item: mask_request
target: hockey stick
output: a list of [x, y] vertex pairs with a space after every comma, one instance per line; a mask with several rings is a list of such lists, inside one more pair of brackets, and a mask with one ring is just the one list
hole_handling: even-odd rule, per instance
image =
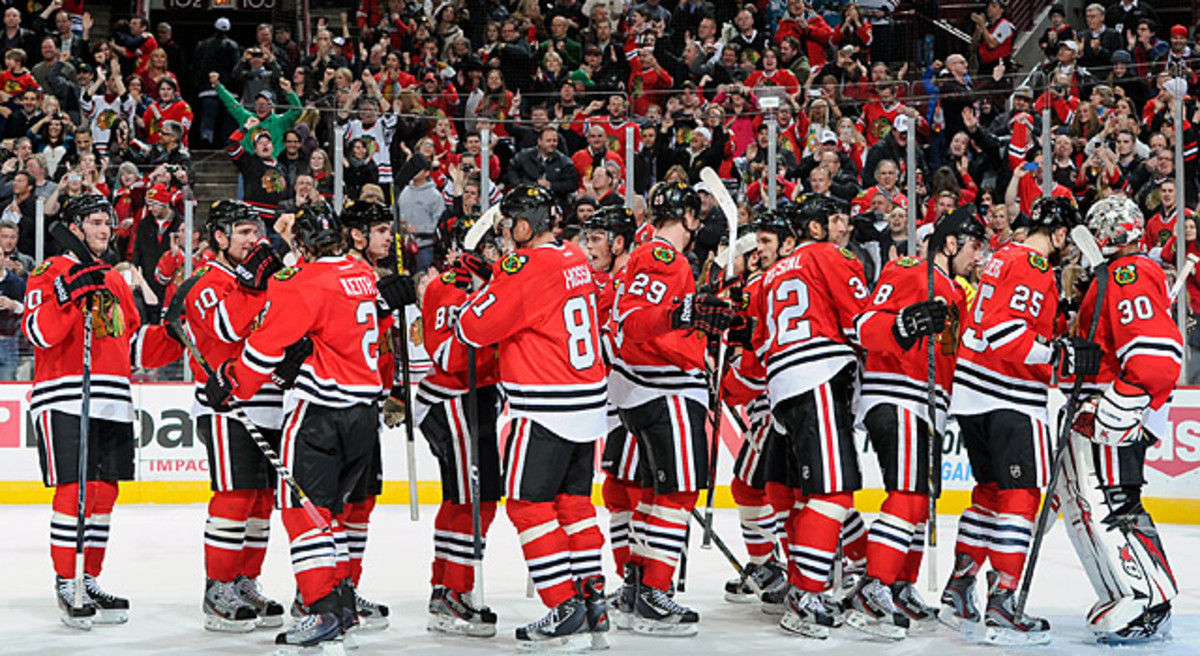
[[467, 355], [468, 369], [468, 395], [465, 408], [469, 435], [468, 447], [470, 496], [472, 511], [472, 555], [475, 578], [475, 601], [481, 608], [484, 604], [484, 589], [482, 571], [482, 556], [483, 558], [480, 476], [479, 462], [478, 398], [476, 349], [469, 346]]
[[[1093, 235], [1083, 226], [1077, 226], [1070, 231], [1072, 239], [1095, 273], [1097, 291], [1094, 302], [1094, 311], [1091, 317], [1087, 335], [1088, 342], [1094, 340], [1108, 284], [1107, 265]], [[1047, 497], [1039, 512], [1015, 608], [1016, 617], [1022, 616], [1027, 602], [1045, 531], [1052, 513], [1058, 514]], [[1047, 485], [1048, 495], [1054, 492], [1059, 482], [1060, 471], [1070, 438], [1069, 429], [1083, 383], [1084, 376], [1076, 375], [1061, 418], [1054, 452], [1050, 479]]]
[[[716, 377], [713, 386], [713, 398], [715, 402], [712, 406], [711, 435], [709, 466], [709, 476], [705, 512], [704, 531], [701, 545], [701, 549], [712, 549], [712, 523], [714, 510], [717, 467], [719, 452], [721, 420], [722, 413], [721, 384], [725, 369], [728, 341], [724, 331], [720, 338], [717, 359], [713, 370]], [[736, 205], [716, 172], [709, 167], [704, 167], [699, 176], [713, 195], [726, 218], [728, 231], [727, 251], [729, 254], [724, 263], [724, 277], [727, 281], [733, 277], [735, 260], [733, 254], [737, 247], [738, 214]]]
[[[406, 448], [410, 514], [410, 521], [419, 522], [419, 508], [418, 485], [416, 466], [415, 437], [412, 408], [411, 377], [407, 312], [405, 307], [397, 308], [395, 332], [398, 337], [399, 344], [397, 349], [399, 357], [394, 359], [395, 366], [399, 368], [402, 388], [402, 398], [405, 408], [404, 424], [406, 435]], [[398, 210], [393, 212], [394, 250], [397, 275], [406, 275], [403, 260], [403, 240]], [[393, 371], [393, 385], [396, 379]]]
[[690, 521], [685, 528], [684, 543], [680, 556], [679, 564], [677, 570], [677, 582], [676, 587], [677, 591], [682, 593], [686, 591], [686, 585], [689, 560], [688, 555], [690, 540]]
[[1186, 257], [1186, 262], [1183, 268], [1169, 292], [1169, 302], [1174, 303], [1185, 286], [1187, 278], [1191, 275], [1197, 263], [1200, 262], [1200, 257], [1193, 253], [1189, 253]]
[[[926, 337], [927, 347], [927, 402], [929, 417], [928, 492], [928, 511], [929, 517], [926, 536], [927, 590], [931, 592], [938, 592], [937, 553], [938, 540], [936, 519], [938, 482], [940, 483], [940, 471], [937, 466], [937, 454], [936, 449], [940, 450], [941, 442], [937, 427], [936, 380], [936, 357], [935, 336]], [[942, 247], [931, 238], [927, 254], [927, 297], [930, 302], [935, 302], [935, 266], [936, 252]]]
[[[75, 559], [73, 608], [83, 609], [84, 597], [87, 485], [88, 474], [91, 392], [92, 353], [94, 336], [93, 325], [95, 308], [93, 295], [89, 294], [85, 299], [83, 355], [82, 366], [82, 385], [77, 474], [76, 554]], [[90, 263], [95, 261], [95, 257], [80, 238], [70, 231], [66, 223], [56, 222], [49, 231], [52, 238], [62, 247], [76, 256], [80, 263]]]
[[[252, 439], [278, 475], [298, 499], [307, 517], [323, 531], [331, 531], [330, 525], [320, 514], [273, 448], [235, 399], [231, 399], [228, 404], [236, 419], [241, 422]], [[200, 277], [194, 276], [181, 284], [172, 298], [164, 318], [167, 328], [183, 345], [210, 378], [215, 376], [215, 372], [201, 353], [182, 322], [182, 312], [187, 293]]]
[[[712, 533], [712, 539], [718, 550], [723, 554], [740, 577], [743, 573], [744, 567], [715, 530]], [[703, 524], [704, 519], [698, 510], [693, 509], [691, 515], [699, 524]]]

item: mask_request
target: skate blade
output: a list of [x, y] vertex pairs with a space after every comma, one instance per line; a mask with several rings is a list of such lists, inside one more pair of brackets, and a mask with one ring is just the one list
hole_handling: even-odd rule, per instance
[[610, 618], [613, 624], [620, 630], [632, 630], [633, 626], [633, 618], [631, 614], [619, 611], [614, 612], [610, 611]]
[[342, 634], [342, 644], [344, 650], [357, 650], [359, 647], [359, 641], [357, 635], [357, 627], [353, 627]]
[[764, 602], [761, 607], [761, 611], [765, 614], [772, 616], [783, 616], [785, 613], [785, 609], [784, 604], [781, 603], [777, 604]]
[[91, 630], [93, 623], [93, 617], [72, 617], [62, 612], [60, 619], [64, 625], [70, 628], [78, 630], [87, 631]]
[[944, 606], [939, 610], [937, 618], [938, 622], [959, 633], [965, 636], [975, 635], [981, 623], [977, 620], [971, 621], [958, 615], [949, 607]]
[[468, 637], [485, 638], [495, 637], [496, 632], [495, 624], [472, 624], [459, 618], [440, 615], [430, 615], [427, 625], [427, 631]]
[[126, 623], [128, 620], [128, 611], [125, 609], [108, 609], [110, 610], [97, 609], [97, 613], [93, 619], [93, 624], [106, 625], [117, 625]]
[[824, 640], [828, 638], [830, 634], [830, 627], [808, 623], [803, 621], [797, 617], [785, 614], [778, 626], [784, 631], [790, 634], [797, 635], [814, 639]]
[[909, 616], [910, 625], [907, 630], [908, 636], [921, 635], [928, 635], [936, 632], [939, 623], [935, 616], [931, 616], [925, 619], [916, 619]]
[[659, 637], [689, 637], [698, 634], [698, 623], [666, 623], [639, 617], [635, 617], [633, 621], [632, 630], [634, 634]]
[[282, 615], [275, 615], [271, 616], [261, 616], [255, 620], [255, 624], [256, 628], [278, 628], [282, 627], [284, 623], [284, 619]]
[[750, 604], [759, 601], [758, 595], [754, 593], [738, 593], [724, 592], [724, 601], [735, 604]]
[[274, 652], [275, 656], [345, 656], [345, 649], [342, 639], [327, 641], [310, 646], [288, 645], [278, 646]]
[[359, 615], [359, 629], [366, 631], [381, 631], [386, 629], [390, 626], [390, 622], [389, 618], [385, 616], [370, 617]]
[[903, 640], [907, 635], [907, 631], [902, 627], [881, 622], [858, 610], [851, 610], [846, 613], [844, 618], [847, 625], [866, 634], [889, 640]]
[[232, 633], [246, 633], [254, 631], [257, 626], [257, 619], [235, 620], [226, 619], [219, 616], [205, 614], [204, 628], [209, 631]]
[[1030, 632], [1019, 631], [998, 627], [987, 627], [984, 639], [984, 643], [1000, 646], [1036, 646], [1050, 644], [1051, 636], [1048, 631]]
[[592, 646], [591, 634], [585, 633], [580, 633], [567, 636], [542, 640], [517, 640], [517, 650], [526, 653], [581, 653], [591, 650]]
[[610, 645], [607, 639], [607, 632], [591, 632], [591, 645], [590, 647], [592, 651], [602, 651], [610, 649]]

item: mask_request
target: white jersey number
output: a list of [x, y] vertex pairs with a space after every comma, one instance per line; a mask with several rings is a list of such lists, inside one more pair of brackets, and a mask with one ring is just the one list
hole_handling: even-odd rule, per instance
[[783, 346], [812, 338], [810, 321], [803, 318], [810, 306], [808, 287], [799, 279], [789, 279], [781, 283], [770, 300], [769, 315], [775, 320], [771, 327], [775, 334], [777, 345]]
[[361, 347], [365, 362], [371, 371], [378, 371], [378, 359], [377, 352], [379, 332], [378, 328], [375, 303], [370, 301], [363, 301], [356, 307], [356, 322], [360, 325], [366, 324], [369, 326], [364, 332], [361, 343]]
[[1123, 299], [1117, 305], [1120, 316], [1119, 320], [1121, 325], [1127, 325], [1131, 323], [1135, 320], [1147, 320], [1153, 318], [1154, 312], [1150, 299], [1145, 294], [1132, 299]]
[[584, 371], [595, 365], [596, 357], [595, 341], [593, 335], [591, 316], [595, 315], [594, 301], [589, 305], [589, 300], [581, 296], [576, 296], [571, 298], [564, 304], [563, 313], [564, 324], [568, 333], [568, 354], [571, 365], [577, 370]]

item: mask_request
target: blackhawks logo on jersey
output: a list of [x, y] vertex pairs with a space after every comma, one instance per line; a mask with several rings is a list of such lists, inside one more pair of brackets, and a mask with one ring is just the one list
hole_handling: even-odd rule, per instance
[[660, 246], [654, 248], [652, 251], [652, 257], [657, 260], [666, 264], [672, 264], [676, 256], [674, 251], [665, 247]]
[[840, 252], [842, 256], [849, 260], [858, 260], [857, 256], [852, 252], [844, 247], [838, 247], [838, 251]]
[[35, 276], [39, 275], [43, 273], [51, 266], [51, 262], [47, 259], [48, 260], [44, 260], [35, 267], [31, 274], [31, 275]]
[[527, 256], [511, 253], [501, 260], [500, 267], [502, 271], [508, 274], [515, 274], [522, 270], [528, 260]]
[[909, 256], [905, 256], [896, 261], [896, 266], [906, 268], [910, 268], [918, 266], [921, 263], [919, 259]]
[[211, 270], [211, 265], [205, 265], [195, 270], [193, 277], [197, 278], [201, 277], [206, 274]]
[[449, 271], [442, 275], [441, 278], [442, 282], [451, 285], [455, 284], [456, 279], [456, 275], [454, 271]]
[[1119, 285], [1124, 286], [1135, 283], [1138, 277], [1135, 264], [1128, 264], [1114, 269], [1113, 278], [1114, 282]]
[[295, 276], [299, 272], [299, 268], [291, 267], [285, 267], [273, 275], [274, 280], [284, 281], [288, 280]]
[[1028, 259], [1030, 265], [1034, 268], [1042, 272], [1047, 272], [1049, 269], [1049, 264], [1046, 258], [1037, 252], [1030, 252]]

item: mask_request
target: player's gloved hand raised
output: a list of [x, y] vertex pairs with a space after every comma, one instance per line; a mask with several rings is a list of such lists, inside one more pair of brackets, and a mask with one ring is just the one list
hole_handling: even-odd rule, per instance
[[283, 263], [271, 245], [270, 240], [263, 238], [253, 245], [242, 262], [235, 269], [235, 275], [238, 281], [243, 287], [252, 291], [262, 291], [266, 289], [270, 277], [283, 268]]
[[1099, 373], [1103, 352], [1098, 344], [1079, 337], [1065, 337], [1057, 340], [1053, 343], [1052, 367], [1057, 367], [1060, 376], [1065, 377], [1078, 375], [1083, 376], [1093, 376]]
[[689, 294], [675, 304], [671, 314], [671, 325], [673, 329], [687, 329], [696, 330], [711, 336], [718, 336], [732, 324], [737, 312], [730, 302], [711, 294]]
[[939, 301], [923, 301], [909, 306], [902, 309], [895, 320], [892, 332], [898, 344], [905, 350], [912, 348], [920, 338], [938, 334], [945, 330], [948, 314], [946, 305]]
[[392, 387], [388, 397], [383, 404], [382, 411], [383, 421], [388, 428], [394, 428], [402, 424], [406, 418], [407, 409], [403, 399], [403, 391], [400, 385], [396, 385]]
[[415, 304], [417, 300], [416, 286], [410, 275], [390, 274], [380, 279], [377, 283], [377, 287], [384, 311], [389, 312], [399, 311], [405, 306]]
[[478, 278], [486, 283], [490, 280], [492, 273], [492, 266], [487, 260], [471, 253], [462, 253], [457, 259], [451, 269], [455, 274], [455, 285], [464, 290], [469, 290], [473, 288], [473, 279]]
[[65, 272], [57, 277], [54, 282], [55, 295], [59, 304], [77, 303], [90, 294], [106, 290], [105, 275], [111, 267], [103, 262], [91, 262], [89, 263], [75, 263]]
[[294, 386], [295, 380], [299, 373], [301, 366], [313, 352], [313, 341], [306, 335], [293, 344], [285, 348], [283, 360], [277, 365], [271, 375], [271, 380], [282, 389], [290, 389]]
[[222, 363], [212, 372], [205, 384], [204, 390], [210, 407], [220, 412], [227, 412], [232, 408], [229, 404], [233, 397], [235, 386], [231, 373], [235, 360], [231, 358]]

